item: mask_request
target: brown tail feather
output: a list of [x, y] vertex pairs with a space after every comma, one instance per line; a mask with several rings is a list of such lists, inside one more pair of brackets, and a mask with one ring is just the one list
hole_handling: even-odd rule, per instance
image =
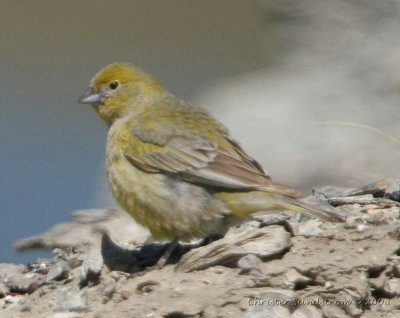
[[343, 222], [345, 221], [345, 217], [336, 213], [332, 211], [323, 210], [313, 206], [297, 200], [294, 200], [291, 202], [283, 205], [282, 207], [291, 211], [306, 214], [310, 214], [315, 216], [326, 221], [333, 222]]
[[240, 218], [246, 217], [251, 214], [262, 211], [288, 210], [297, 213], [312, 215], [331, 222], [342, 222], [346, 219], [338, 214], [332, 211], [323, 210], [290, 197], [276, 193], [265, 192], [261, 191], [251, 191], [249, 192], [236, 193], [228, 192], [220, 192], [215, 194], [217, 198], [224, 202], [232, 214]]

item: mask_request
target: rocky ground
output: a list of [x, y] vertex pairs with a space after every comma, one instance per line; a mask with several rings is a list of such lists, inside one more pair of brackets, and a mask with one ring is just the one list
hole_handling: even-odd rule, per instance
[[38, 248], [53, 249], [53, 259], [40, 259], [35, 263], [26, 265], [0, 264], [0, 317], [40, 317], [63, 318], [94, 317], [98, 318], [121, 317], [294, 317], [400, 317], [400, 180], [385, 180], [360, 189], [352, 190], [325, 187], [314, 191], [314, 195], [308, 199], [317, 204], [329, 204], [348, 217], [346, 223], [334, 224], [297, 216], [289, 218], [282, 214], [258, 214], [242, 225], [230, 229], [224, 238], [205, 245], [197, 242], [180, 246], [163, 269], [158, 269], [153, 266], [158, 258], [165, 250], [167, 244], [144, 243], [144, 233], [135, 236], [135, 241], [129, 240], [133, 233], [138, 233], [138, 228], [125, 214], [111, 210], [75, 212], [71, 222], [58, 225], [41, 235], [21, 240], [15, 246], [20, 251]]

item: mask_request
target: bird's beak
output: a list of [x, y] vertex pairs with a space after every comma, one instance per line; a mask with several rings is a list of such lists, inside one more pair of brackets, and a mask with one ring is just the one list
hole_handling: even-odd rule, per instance
[[101, 93], [97, 92], [94, 88], [90, 87], [81, 95], [82, 96], [78, 99], [78, 103], [87, 104], [96, 104], [101, 102], [102, 97]]

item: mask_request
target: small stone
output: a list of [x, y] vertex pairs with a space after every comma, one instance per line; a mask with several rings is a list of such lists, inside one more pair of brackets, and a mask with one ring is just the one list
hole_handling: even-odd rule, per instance
[[303, 287], [307, 285], [312, 281], [310, 278], [303, 275], [298, 272], [298, 271], [294, 269], [290, 269], [283, 275], [284, 277], [285, 283], [287, 287], [293, 289], [297, 287]]
[[394, 207], [390, 208], [381, 209], [373, 210], [369, 210], [368, 212], [369, 220], [367, 220], [371, 223], [384, 224], [391, 224], [395, 222], [399, 223], [398, 222], [400, 214], [400, 208], [398, 207]]
[[183, 290], [182, 292], [182, 288], [178, 287], [174, 287], [170, 296], [170, 297], [175, 299], [176, 298], [182, 298], [185, 294]]
[[13, 296], [11, 295], [7, 295], [5, 298], [5, 303], [9, 304], [16, 303], [14, 302], [18, 301], [18, 297]]
[[153, 280], [146, 280], [146, 281], [139, 283], [136, 288], [137, 293], [142, 294], [147, 294], [153, 291], [155, 287], [155, 286], [159, 286], [161, 284], [157, 281]]
[[351, 305], [346, 307], [346, 313], [351, 317], [360, 317], [362, 315], [363, 311], [363, 310], [357, 307], [354, 302], [354, 304]]
[[117, 271], [111, 271], [109, 275], [113, 280], [117, 282], [121, 280], [119, 279], [125, 278], [129, 278], [130, 274], [128, 273]]
[[370, 226], [363, 224], [361, 224], [356, 227], [357, 232], [362, 232], [368, 229], [369, 227]]
[[48, 266], [47, 265], [47, 264], [42, 262], [42, 263], [39, 264], [39, 269], [42, 270], [46, 270]]
[[386, 197], [390, 199], [395, 201], [400, 202], [400, 179], [388, 179], [386, 185], [384, 197]]
[[368, 280], [370, 287], [376, 290], [382, 290], [384, 285], [386, 281], [386, 278], [383, 274], [375, 278], [369, 278]]
[[326, 283], [325, 281], [324, 287], [327, 289], [329, 289], [333, 287], [334, 286], [332, 282], [328, 281]]
[[213, 268], [214, 273], [219, 274], [223, 274], [224, 272], [224, 270], [220, 267], [217, 267]]
[[77, 267], [81, 266], [83, 261], [80, 258], [76, 257], [72, 257], [67, 260], [68, 265], [70, 268], [71, 269], [77, 268]]
[[279, 224], [291, 218], [287, 215], [279, 213], [280, 214], [272, 214], [267, 212], [267, 213], [261, 211], [251, 215], [251, 218], [261, 223], [260, 227], [264, 227], [266, 226]]
[[103, 303], [105, 303], [109, 301], [112, 297], [116, 290], [116, 285], [115, 281], [111, 278], [108, 278], [107, 280], [102, 283], [102, 287]]
[[400, 265], [398, 264], [396, 265], [394, 265], [392, 270], [393, 274], [396, 278], [400, 278]]
[[122, 299], [126, 300], [130, 298], [128, 297], [130, 297], [132, 293], [130, 291], [126, 290], [122, 290], [120, 293], [120, 294], [122, 298]]
[[41, 287], [41, 285], [37, 282], [32, 282], [28, 287], [28, 291], [27, 289], [28, 294], [32, 294], [33, 293]]
[[32, 275], [14, 276], [9, 279], [6, 283], [6, 285], [9, 290], [9, 291], [21, 294], [25, 294], [30, 292], [31, 290], [32, 292], [32, 284], [40, 284], [37, 282], [41, 279], [40, 278], [39, 274], [34, 273], [30, 273], [34, 275], [32, 277]]
[[395, 297], [400, 296], [400, 279], [398, 278], [394, 278], [387, 280], [384, 284], [383, 289], [388, 295], [390, 297]]
[[400, 262], [400, 256], [398, 255], [391, 255], [387, 257], [388, 262], [389, 261]]
[[70, 268], [67, 262], [63, 260], [59, 260], [55, 265], [51, 267], [47, 275], [47, 281], [59, 281], [68, 278], [68, 277], [70, 273]]
[[238, 262], [237, 266], [241, 269], [241, 273], [247, 273], [251, 270], [253, 269], [257, 269], [261, 266], [263, 262], [255, 255], [253, 254], [248, 254], [239, 259]]
[[364, 205], [369, 204], [374, 204], [374, 198], [372, 194], [367, 194], [363, 195], [355, 195], [343, 197], [339, 197], [329, 198], [328, 201], [333, 207], [345, 205], [352, 204], [355, 208], [360, 206], [360, 204]]
[[30, 305], [26, 304], [22, 305], [21, 304], [20, 311], [21, 312], [30, 312], [32, 308]]

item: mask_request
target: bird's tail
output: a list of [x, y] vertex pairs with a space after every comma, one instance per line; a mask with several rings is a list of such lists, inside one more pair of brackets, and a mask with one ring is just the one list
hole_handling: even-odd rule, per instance
[[241, 218], [245, 217], [256, 212], [276, 210], [287, 210], [292, 212], [315, 216], [321, 219], [331, 222], [344, 222], [345, 218], [337, 212], [318, 208], [290, 197], [274, 193], [259, 191], [253, 191], [249, 192], [234, 193], [232, 192], [222, 192], [216, 193], [216, 197], [225, 203], [227, 207], [234, 216]]
[[345, 217], [333, 211], [324, 210], [305, 203], [295, 199], [293, 199], [292, 202], [280, 205], [283, 209], [298, 213], [310, 215], [315, 216], [323, 220], [331, 222], [343, 222], [345, 221]]

